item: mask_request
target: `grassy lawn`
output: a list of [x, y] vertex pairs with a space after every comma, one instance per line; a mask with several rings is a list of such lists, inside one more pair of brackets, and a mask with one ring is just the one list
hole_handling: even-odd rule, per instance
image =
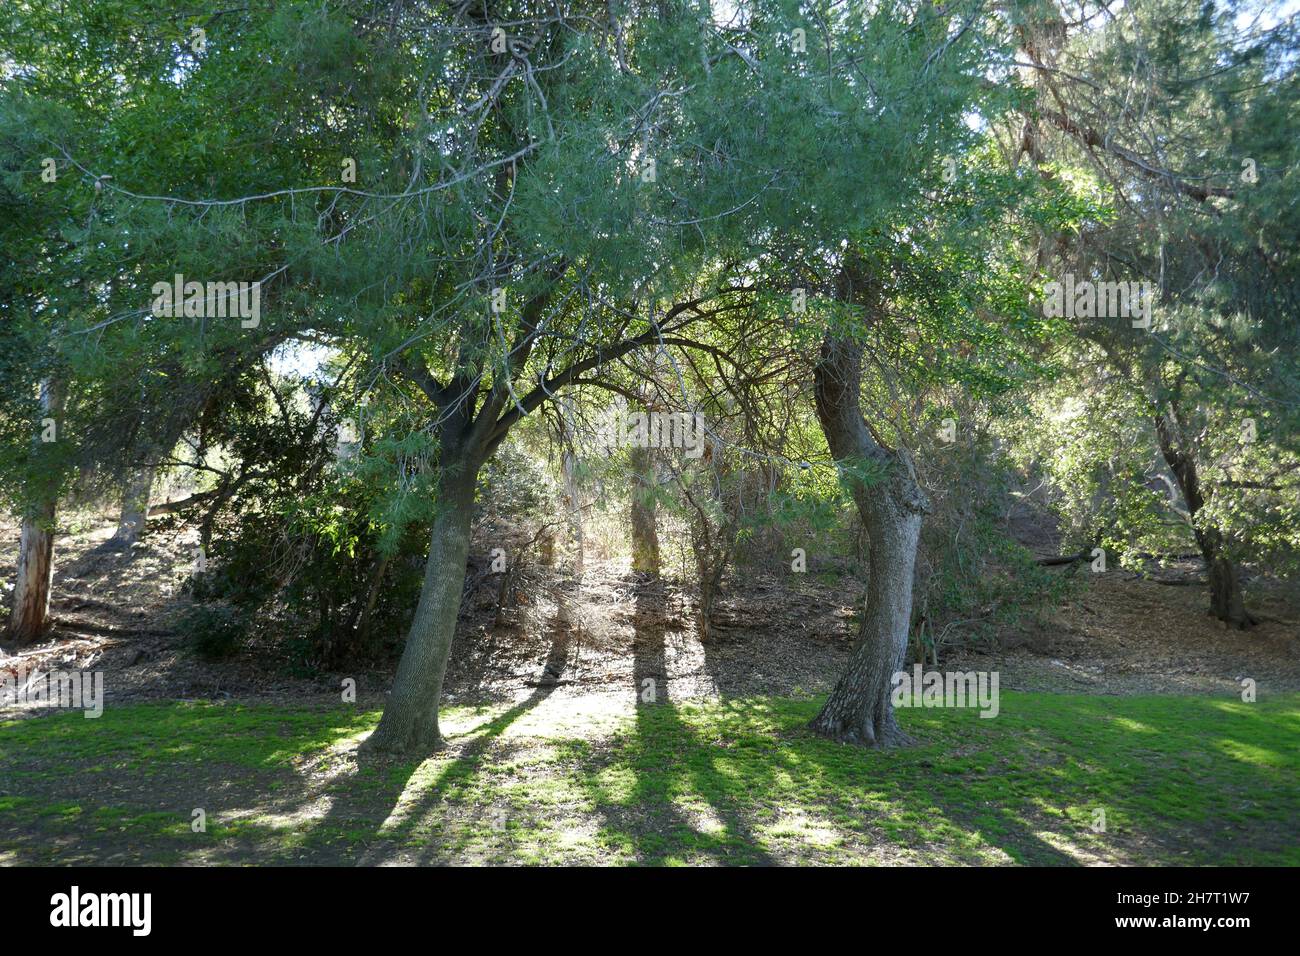
[[[445, 718], [449, 749], [422, 763], [356, 763], [354, 743], [376, 723], [378, 712], [185, 703], [109, 707], [97, 721], [76, 712], [0, 723], [0, 863], [721, 863], [997, 863], [1300, 864], [1300, 694], [1253, 703], [1193, 697], [1114, 697], [1005, 693], [997, 719], [980, 719], [974, 711], [903, 710], [902, 723], [921, 743], [902, 752], [866, 752], [817, 739], [803, 731], [817, 701], [759, 698], [646, 706], [630, 712], [592, 698], [560, 702], [541, 693], [512, 707], [451, 709]], [[192, 831], [194, 809], [206, 813], [206, 831]], [[1105, 811], [1105, 832], [1094, 831], [1098, 808]]]

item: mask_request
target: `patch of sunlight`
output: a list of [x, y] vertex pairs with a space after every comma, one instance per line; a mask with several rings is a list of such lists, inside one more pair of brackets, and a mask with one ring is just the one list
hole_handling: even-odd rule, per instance
[[250, 808], [246, 809], [228, 810], [212, 816], [210, 820], [221, 824], [234, 825], [242, 823], [279, 831], [292, 831], [303, 826], [305, 822], [325, 818], [332, 803], [330, 799], [322, 797], [309, 804], [298, 807], [292, 813], [282, 813], [261, 809]]
[[796, 782], [793, 774], [783, 768], [779, 767], [773, 770], [773, 779], [776, 786], [786, 789], [796, 789]]
[[828, 821], [814, 817], [801, 810], [796, 810], [779, 817], [775, 823], [759, 828], [759, 832], [765, 837], [776, 840], [793, 839], [803, 844], [821, 849], [827, 849], [840, 845], [843, 841], [843, 837], [839, 830]]
[[555, 849], [560, 851], [569, 850], [591, 850], [597, 842], [599, 827], [592, 819], [577, 819], [567, 823], [562, 828], [550, 835], [553, 841]]
[[1112, 723], [1128, 731], [1153, 734], [1158, 732], [1155, 728], [1130, 718], [1118, 716], [1113, 716], [1110, 718]]
[[635, 712], [635, 700], [631, 694], [618, 695], [591, 695], [580, 697], [552, 696], [523, 716], [518, 723], [521, 730], [541, 736], [564, 736], [591, 737], [593, 731], [609, 732], [623, 725]]
[[632, 694], [571, 696], [558, 693], [530, 705], [531, 694], [520, 695], [514, 702], [481, 709], [457, 708], [448, 710], [442, 718], [443, 734], [449, 737], [495, 730], [492, 724], [518, 708], [519, 713], [495, 734], [501, 737], [535, 736], [555, 739], [573, 737], [590, 737], [593, 731], [614, 731], [634, 712], [635, 702]]
[[1223, 753], [1235, 760], [1260, 766], [1280, 766], [1286, 763], [1282, 755], [1271, 749], [1226, 738], [1215, 741], [1215, 746]]
[[746, 782], [744, 789], [749, 789], [747, 782], [749, 776], [753, 771], [753, 767], [749, 760], [744, 758], [734, 759], [724, 755], [718, 755], [712, 759], [712, 769], [718, 775], [737, 782]]
[[704, 836], [717, 837], [724, 836], [729, 828], [713, 806], [703, 801], [678, 798], [672, 802], [690, 822], [692, 829]]
[[[1091, 821], [1094, 805], [1062, 807], [1056, 796], [1028, 795], [1025, 799], [1025, 810], [1015, 812], [1014, 817], [1018, 822], [1027, 824], [1025, 817], [1027, 811], [1032, 809], [1045, 817], [1075, 820], [1081, 822]], [[1012, 810], [1009, 805], [1005, 809]]]
[[606, 767], [594, 774], [592, 779], [601, 795], [601, 799], [617, 804], [626, 804], [631, 801], [636, 790], [639, 780], [637, 773], [631, 767]]
[[326, 753], [333, 753], [353, 750], [373, 732], [373, 726], [366, 726], [350, 734], [346, 734], [335, 738], [326, 749]]
[[1069, 857], [1081, 865], [1095, 866], [1112, 865], [1119, 862], [1114, 852], [1102, 847], [1089, 847], [1061, 833], [1047, 830], [1033, 831], [1034, 837], [1051, 848]]
[[1239, 700], [1223, 699], [1209, 701], [1211, 707], [1218, 710], [1233, 713], [1241, 713], [1246, 711], [1250, 706]]
[[946, 855], [945, 865], [977, 865], [981, 866], [1002, 865], [1013, 865], [1016, 861], [1006, 850], [992, 842], [981, 832], [977, 832], [973, 835], [979, 843], [967, 850], [968, 855], [964, 857], [952, 855]]

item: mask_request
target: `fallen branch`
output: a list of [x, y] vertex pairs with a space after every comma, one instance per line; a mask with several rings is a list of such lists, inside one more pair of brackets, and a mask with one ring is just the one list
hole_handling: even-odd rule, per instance
[[153, 517], [177, 512], [210, 500], [216, 495], [216, 490], [191, 495], [187, 498], [148, 507], [147, 517]]
[[1087, 549], [1076, 554], [1065, 556], [1056, 556], [1036, 559], [1039, 566], [1057, 566], [1073, 564], [1079, 561], [1086, 560], [1090, 558], [1092, 554], [1092, 549]]

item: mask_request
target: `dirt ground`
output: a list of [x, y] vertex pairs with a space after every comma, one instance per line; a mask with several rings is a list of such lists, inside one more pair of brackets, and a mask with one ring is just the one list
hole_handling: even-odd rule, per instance
[[[649, 584], [618, 561], [590, 562], [580, 581], [535, 568], [521, 578], [518, 594], [497, 623], [495, 585], [488, 581], [467, 597], [446, 683], [448, 702], [473, 704], [516, 699], [542, 687], [558, 699], [596, 694], [628, 698], [650, 677], [672, 699], [769, 694], [795, 696], [828, 691], [851, 649], [859, 588], [850, 576], [745, 571], [729, 584], [708, 643], [698, 640], [688, 597], [675, 583]], [[1257, 576], [1247, 582], [1248, 603], [1264, 622], [1247, 632], [1227, 628], [1204, 613], [1207, 598], [1195, 562], [1186, 562], [1151, 580], [1120, 569], [1092, 575], [1085, 564], [1053, 571], [1076, 579], [1075, 597], [1038, 619], [1001, 632], [994, 643], [940, 660], [945, 669], [999, 670], [1002, 688], [1109, 694], [1170, 693], [1238, 693], [1243, 677], [1256, 680], [1260, 694], [1300, 689], [1300, 588]], [[336, 700], [343, 677], [357, 680], [358, 704], [380, 706], [391, 676], [392, 661], [363, 671], [297, 677], [272, 648], [255, 648], [231, 661], [207, 662], [192, 653], [170, 622], [189, 600], [181, 587], [193, 564], [196, 544], [193, 532], [155, 533], [127, 554], [104, 550], [112, 522], [83, 519], [58, 537], [50, 640], [0, 661], [0, 667], [104, 671], [107, 702], [156, 699]], [[0, 581], [12, 582], [18, 529], [0, 525]]]

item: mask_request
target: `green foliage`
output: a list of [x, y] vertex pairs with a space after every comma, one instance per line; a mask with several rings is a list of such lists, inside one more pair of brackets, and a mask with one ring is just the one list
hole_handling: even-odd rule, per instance
[[982, 422], [969, 413], [961, 417], [960, 441], [937, 446], [918, 459], [918, 470], [930, 493], [931, 512], [923, 525], [918, 551], [910, 654], [915, 660], [941, 664], [946, 650], [978, 644], [992, 645], [1000, 634], [1060, 601], [1069, 585], [1066, 577], [1039, 566], [1031, 553], [1012, 539], [1006, 518], [1015, 505], [1013, 468], [994, 446], [993, 423]]
[[250, 626], [249, 618], [242, 609], [226, 604], [209, 603], [191, 606], [178, 616], [175, 625], [198, 654], [211, 659], [219, 659], [229, 657], [235, 654], [248, 637]]
[[[1046, 166], [1099, 209], [1083, 216], [1040, 262], [1053, 278], [1066, 271], [1092, 281], [1149, 280], [1157, 286], [1153, 328], [1133, 329], [1127, 320], [1080, 319], [1062, 326], [1060, 363], [1068, 377], [1034, 400], [1024, 424], [1022, 451], [1048, 479], [1076, 542], [1097, 538], [1124, 554], [1184, 550], [1196, 534], [1216, 554], [1266, 567], [1294, 569], [1298, 542], [1294, 534], [1296, 437], [1300, 417], [1299, 248], [1295, 198], [1300, 148], [1276, 126], [1297, 117], [1297, 20], [1255, 21], [1256, 4], [1146, 0], [1096, 29], [1071, 30], [1055, 61], [1061, 76], [1040, 78], [1041, 105], [1058, 117], [1043, 148]], [[1049, 4], [1034, 8], [1045, 40], [1057, 15]], [[1090, 142], [1078, 124], [1095, 124], [1106, 118], [1105, 143]], [[1195, 480], [1195, 494], [1178, 487], [1175, 464]], [[1068, 131], [1058, 120], [1064, 112], [1076, 125]], [[1139, 112], [1129, 109], [1136, 95], [1146, 104]]]
[[1052, 489], [1051, 501], [1063, 531], [1063, 550], [1068, 553], [1099, 545], [1117, 552], [1173, 553], [1193, 545], [1186, 522], [1175, 509], [1169, 488], [1159, 480], [1158, 453], [1152, 442], [1152, 429], [1141, 398], [1114, 381], [1089, 395], [1080, 395], [1073, 382], [1042, 390], [1021, 415], [1011, 416], [1003, 428], [1018, 462], [1034, 480], [1046, 479]]

